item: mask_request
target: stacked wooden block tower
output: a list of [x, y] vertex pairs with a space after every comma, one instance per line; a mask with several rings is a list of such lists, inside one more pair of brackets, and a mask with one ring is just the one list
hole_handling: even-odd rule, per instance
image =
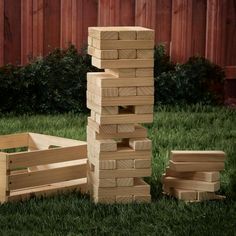
[[141, 177], [147, 177], [151, 175], [151, 142], [147, 137], [147, 130], [137, 123], [151, 123], [153, 119], [154, 88], [153, 69], [154, 63], [153, 58], [154, 36], [154, 31], [152, 30], [140, 27], [89, 27], [88, 48], [88, 52], [92, 57], [92, 64], [98, 68], [105, 69], [105, 72], [91, 73], [87, 73], [87, 106], [91, 111], [91, 115], [88, 119], [87, 133], [88, 149], [88, 164], [89, 168], [88, 179], [91, 194], [95, 202], [104, 202], [108, 203], [121, 202], [123, 203], [135, 201], [140, 202], [149, 202], [151, 198], [150, 195], [150, 186], [143, 181]]
[[163, 176], [163, 189], [165, 193], [175, 197], [182, 200], [189, 201], [197, 201], [219, 199], [223, 196], [216, 195], [218, 194], [214, 193], [220, 189], [220, 176], [219, 171], [224, 170], [225, 153], [221, 151], [171, 151], [169, 165], [166, 170], [166, 172]]

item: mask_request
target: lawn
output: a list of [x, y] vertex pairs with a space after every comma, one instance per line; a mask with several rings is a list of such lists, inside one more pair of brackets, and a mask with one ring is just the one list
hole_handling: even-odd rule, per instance
[[[152, 204], [102, 205], [94, 205], [88, 198], [77, 193], [43, 199], [32, 199], [26, 202], [4, 204], [0, 206], [0, 235], [128, 235], [236, 235], [236, 201], [230, 199], [230, 173], [236, 169], [236, 111], [225, 108], [195, 106], [186, 108], [171, 108], [163, 107], [156, 110], [153, 125], [148, 125], [149, 135], [153, 142], [153, 175], [146, 180], [151, 184], [153, 200]], [[197, 149], [207, 150], [212, 149], [223, 150], [227, 153], [226, 169], [221, 175], [221, 193], [227, 195], [227, 201], [214, 201], [190, 204], [162, 196], [160, 179], [168, 160], [168, 156], [171, 149]], [[86, 140], [86, 115], [79, 115], [68, 114], [53, 116], [28, 116], [14, 117], [10, 115], [0, 117], [0, 133], [4, 134], [27, 131], [36, 132], [83, 140]]]

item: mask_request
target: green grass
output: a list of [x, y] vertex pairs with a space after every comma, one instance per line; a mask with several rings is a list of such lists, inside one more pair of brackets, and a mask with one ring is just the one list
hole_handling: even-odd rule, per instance
[[[230, 187], [230, 173], [236, 170], [236, 111], [223, 108], [217, 108], [196, 106], [183, 109], [179, 108], [159, 108], [155, 114], [154, 123], [148, 126], [149, 136], [153, 141], [153, 177], [145, 179], [151, 184], [153, 200], [152, 204], [102, 205], [95, 205], [86, 197], [76, 193], [43, 199], [32, 199], [26, 202], [18, 203], [8, 203], [0, 206], [0, 235], [128, 235], [236, 235], [236, 201], [230, 198], [232, 191]], [[173, 199], [164, 197], [161, 193], [160, 178], [167, 164], [170, 149], [200, 149], [205, 150], [214, 149], [223, 150], [227, 153], [226, 169], [221, 175], [221, 193], [227, 195], [227, 201], [214, 201], [191, 204], [187, 204]], [[0, 117], [0, 133], [5, 134], [30, 131], [71, 138], [85, 140], [86, 115], [77, 116], [69, 114], [54, 116], [24, 116], [18, 117], [4, 116]]]

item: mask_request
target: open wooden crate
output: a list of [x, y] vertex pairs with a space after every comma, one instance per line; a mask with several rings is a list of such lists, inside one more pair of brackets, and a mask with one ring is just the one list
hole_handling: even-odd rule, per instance
[[87, 191], [87, 146], [86, 142], [51, 136], [33, 133], [23, 133], [19, 134], [7, 135], [0, 136], [0, 203], [17, 200], [23, 200], [33, 196], [47, 196], [55, 193], [68, 191], [69, 190], [79, 190], [83, 192]]

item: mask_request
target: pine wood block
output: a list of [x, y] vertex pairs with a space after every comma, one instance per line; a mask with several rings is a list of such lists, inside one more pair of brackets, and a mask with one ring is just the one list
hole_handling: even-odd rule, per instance
[[198, 191], [197, 194], [197, 200], [201, 201], [206, 200], [212, 200], [216, 199], [216, 193], [214, 192], [208, 192], [202, 191]]
[[130, 169], [134, 168], [134, 160], [118, 160], [117, 159], [116, 164], [117, 169]]
[[137, 52], [137, 58], [140, 59], [153, 59], [154, 55], [154, 50], [150, 49], [152, 50], [146, 49], [138, 49]]
[[134, 201], [138, 203], [150, 203], [151, 201], [151, 195], [149, 194], [147, 195], [134, 195]]
[[149, 67], [153, 67], [154, 65], [154, 61], [151, 59], [127, 59], [109, 60], [103, 60], [93, 57], [92, 58], [92, 65], [98, 68], [103, 69], [110, 68], [108, 69], [119, 68], [132, 68], [145, 67], [143, 68]]
[[119, 40], [136, 40], [136, 31], [130, 30], [122, 30], [124, 31], [119, 31]]
[[152, 77], [154, 76], [154, 72], [153, 68], [136, 68], [135, 75], [137, 77]]
[[132, 203], [133, 200], [133, 196], [131, 195], [124, 196], [122, 195], [120, 196], [116, 196], [116, 202], [119, 203], [124, 203], [122, 204], [128, 203]]
[[114, 160], [103, 160], [99, 161], [99, 169], [103, 170], [107, 170], [116, 169], [116, 161]]
[[[122, 49], [118, 50], [118, 58], [121, 59], [135, 59], [137, 58], [136, 51], [135, 49]], [[140, 59], [142, 59], [141, 57]]]
[[116, 141], [115, 141], [111, 139], [107, 139], [105, 140], [96, 140], [96, 149], [100, 152], [102, 151], [106, 152], [117, 151], [117, 145]]
[[164, 177], [163, 180], [163, 184], [168, 187], [171, 188], [190, 190], [202, 191], [215, 192], [219, 190], [220, 188], [220, 182], [207, 182], [194, 180], [180, 179], [173, 177]]
[[101, 96], [108, 97], [114, 97], [119, 95], [118, 88], [102, 88], [101, 91]]
[[116, 201], [116, 197], [114, 196], [107, 196], [109, 197], [103, 196], [105, 197], [94, 197], [94, 201], [95, 203], [106, 204], [114, 204]]
[[168, 166], [166, 169], [166, 176], [181, 178], [185, 179], [194, 180], [198, 180], [202, 181], [211, 182], [219, 181], [220, 179], [220, 173], [218, 172], [177, 172], [173, 170], [171, 170]]
[[154, 40], [155, 36], [155, 32], [154, 30], [146, 29], [141, 29], [137, 31], [137, 40]]
[[[89, 117], [88, 119], [88, 126], [95, 131], [99, 133], [105, 134], [104, 135], [104, 136], [108, 134], [109, 136], [109, 134], [113, 134], [117, 133], [117, 125], [101, 125], [97, 124], [94, 120], [93, 123]], [[95, 132], [95, 137], [97, 140], [97, 136]], [[105, 136], [104, 139], [106, 138]]]
[[88, 36], [88, 44], [89, 46], [92, 45], [92, 40], [94, 39], [90, 36]]
[[119, 187], [129, 186], [133, 186], [134, 184], [134, 178], [117, 178], [116, 181], [116, 185]]
[[125, 169], [107, 170], [99, 170], [99, 172], [98, 174], [100, 178], [126, 178], [143, 177], [147, 177], [151, 175], [151, 169], [135, 169], [131, 168], [133, 169]]
[[[87, 107], [92, 110], [96, 112], [94, 113], [98, 113], [102, 115], [117, 115], [118, 113], [118, 106], [101, 106], [96, 104], [92, 102], [88, 99], [87, 100]], [[96, 117], [95, 115], [95, 119], [96, 121]]]
[[134, 132], [135, 130], [135, 125], [131, 124], [118, 124], [117, 127], [117, 132], [120, 133], [125, 133]]
[[154, 95], [154, 87], [137, 87], [137, 95], [139, 96], [143, 96]]
[[[91, 185], [96, 185], [103, 188], [110, 187], [116, 187], [116, 179], [114, 178], [105, 179], [95, 178], [93, 171], [92, 172], [90, 168], [88, 171], [88, 183]], [[91, 194], [92, 196], [92, 193]]]
[[[87, 73], [87, 81], [92, 83], [101, 88], [107, 88], [116, 87], [114, 88], [122, 87], [147, 86], [154, 86], [154, 78], [152, 77], [145, 77], [135, 78], [135, 76], [131, 78], [129, 78], [129, 74], [133, 76], [133, 72], [131, 72], [136, 70], [134, 69], [119, 69], [119, 77], [115, 77], [117, 76], [110, 73], [110, 74], [106, 72], [98, 72], [94, 73], [94, 72]], [[126, 76], [128, 77], [123, 77], [120, 75]], [[110, 70], [108, 71], [112, 71], [114, 70]]]
[[152, 40], [101, 40], [94, 38], [92, 42], [92, 46], [98, 49], [103, 50], [108, 50], [125, 49], [153, 49], [154, 47], [154, 41]]
[[153, 114], [128, 114], [110, 115], [104, 115], [96, 114], [96, 122], [101, 125], [110, 124], [126, 124], [127, 122], [128, 121], [132, 123], [152, 123], [153, 121]]
[[170, 195], [177, 198], [178, 199], [182, 200], [187, 201], [197, 200], [197, 191], [192, 190], [188, 190], [182, 189], [171, 188], [169, 192]]
[[119, 58], [118, 55], [118, 51], [116, 50], [100, 50], [91, 46], [88, 46], [88, 54], [97, 58], [104, 60], [114, 59], [118, 59]]
[[136, 74], [136, 70], [133, 68], [129, 69], [131, 68], [122, 68], [120, 69], [105, 69], [105, 73], [111, 74], [119, 78], [135, 78]]
[[205, 163], [199, 162], [179, 162], [169, 161], [170, 169], [171, 169], [178, 172], [196, 172], [201, 171], [199, 172], [210, 171], [217, 171], [224, 170], [224, 162], [203, 162]]
[[139, 106], [140, 105], [136, 105], [135, 107], [134, 105], [134, 110], [135, 114], [149, 114], [153, 113], [153, 105], [145, 105], [147, 106], [143, 105]]
[[94, 119], [95, 121], [96, 115], [95, 111], [91, 110], [90, 116], [93, 121]]
[[113, 40], [117, 40], [119, 38], [119, 34], [118, 31], [114, 30], [110, 30], [105, 27], [101, 28], [103, 27], [89, 27], [88, 30], [89, 36], [98, 39]]
[[136, 96], [136, 90], [137, 92], [136, 87], [121, 87], [123, 88], [119, 88], [119, 96]]
[[7, 172], [8, 168], [7, 161], [7, 154], [0, 152], [0, 203], [3, 203], [7, 201], [8, 200], [8, 196], [6, 195], [10, 195], [8, 193], [8, 181]]
[[226, 158], [226, 156], [224, 152], [222, 151], [178, 151], [173, 150], [170, 154], [170, 159], [175, 162], [224, 162]]
[[151, 150], [152, 146], [152, 143], [150, 139], [146, 138], [144, 139], [130, 139], [129, 142], [130, 147], [131, 147], [135, 150]]
[[134, 164], [134, 168], [138, 169], [142, 168], [140, 169], [145, 168], [151, 168], [151, 159], [147, 160], [149, 159], [143, 159], [145, 160], [139, 159], [137, 160], [135, 160]]

